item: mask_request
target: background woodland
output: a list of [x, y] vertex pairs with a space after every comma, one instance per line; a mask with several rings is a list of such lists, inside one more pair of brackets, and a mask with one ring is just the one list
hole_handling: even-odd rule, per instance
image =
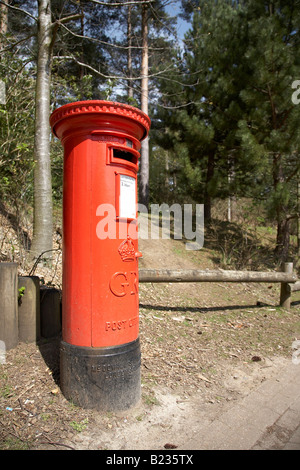
[[[27, 249], [34, 258], [52, 249], [56, 216], [61, 210], [62, 200], [63, 157], [61, 143], [52, 136], [49, 126], [49, 114], [59, 106], [73, 101], [95, 99], [119, 101], [139, 107], [151, 117], [152, 125], [149, 137], [142, 144], [139, 174], [139, 202], [148, 205], [152, 203], [205, 204], [205, 227], [213, 227], [216, 216], [238, 227], [253, 224], [274, 228], [274, 256], [277, 261], [298, 261], [300, 250], [300, 169], [299, 154], [300, 132], [300, 0], [184, 0], [180, 1], [162, 0], [129, 1], [109, 0], [0, 0], [0, 81], [5, 84], [5, 98], [0, 105], [0, 212], [12, 214], [17, 224], [26, 216], [33, 223], [33, 237], [23, 237]], [[178, 33], [182, 19], [188, 27], [184, 37]], [[295, 241], [296, 250], [291, 247], [292, 237]]]

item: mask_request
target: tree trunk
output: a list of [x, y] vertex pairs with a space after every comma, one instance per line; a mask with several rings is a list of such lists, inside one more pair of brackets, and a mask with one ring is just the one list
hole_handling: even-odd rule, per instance
[[298, 267], [300, 264], [300, 169], [298, 172], [297, 192], [297, 259], [295, 265]]
[[[6, 5], [5, 4], [1, 4], [0, 7], [0, 33], [1, 35], [5, 35], [7, 33], [8, 15], [8, 9]], [[10, 4], [10, 0], [6, 0], [8, 1], [6, 3]]]
[[208, 156], [207, 168], [206, 175], [206, 180], [204, 192], [204, 218], [205, 222], [210, 222], [211, 220], [211, 196], [210, 191], [211, 191], [209, 186], [214, 174], [215, 165], [214, 152], [210, 152]]
[[234, 170], [234, 165], [233, 160], [229, 159], [228, 162], [228, 167], [229, 165], [228, 172], [228, 180], [229, 192], [228, 199], [227, 216], [227, 220], [228, 222], [232, 222], [234, 214], [234, 207], [235, 197], [231, 195], [231, 184], [234, 180], [235, 173]]
[[[277, 217], [277, 234], [276, 241], [275, 254], [278, 258], [281, 263], [288, 260], [290, 240], [290, 220], [291, 219], [287, 218], [288, 210], [284, 203], [279, 200], [277, 203], [276, 211]], [[273, 176], [274, 192], [280, 190], [280, 185], [283, 185], [285, 182], [283, 173], [281, 155], [276, 153], [273, 158]]]
[[277, 229], [276, 245], [275, 252], [276, 256], [278, 257], [280, 262], [286, 262], [288, 259], [289, 254], [290, 238], [290, 220], [283, 218], [282, 220], [278, 214]]
[[132, 44], [132, 22], [131, 18], [132, 6], [131, 4], [128, 5], [127, 20], [127, 43], [128, 47], [127, 60], [127, 71], [129, 80], [128, 83], [128, 96], [129, 100], [133, 100], [133, 94], [132, 79], [131, 81], [132, 75], [132, 48], [131, 50]]
[[[83, 37], [85, 33], [84, 30], [84, 8], [82, 2], [82, 0], [79, 0], [79, 4], [81, 16], [80, 21], [80, 35]], [[84, 99], [84, 95], [83, 90], [82, 81], [84, 77], [85, 73], [83, 65], [80, 65], [80, 71], [79, 73], [81, 86], [80, 87], [81, 96], [80, 99]], [[84, 58], [83, 43], [82, 46], [81, 57], [81, 61], [82, 63], [84, 62]]]
[[[142, 59], [141, 74], [142, 78], [141, 83], [141, 110], [148, 115], [148, 10], [147, 5], [142, 5]], [[141, 150], [140, 170], [139, 189], [139, 203], [148, 207], [149, 201], [149, 142], [148, 137], [142, 141]]]
[[46, 251], [48, 251], [44, 257], [49, 258], [53, 247], [52, 240], [53, 223], [52, 222], [52, 193], [51, 172], [50, 149], [50, 130], [49, 121], [50, 99], [51, 63], [52, 39], [51, 9], [50, 0], [38, 0], [38, 50], [37, 67], [36, 90], [35, 140], [34, 157], [35, 162], [34, 171], [34, 216], [33, 239], [31, 249], [31, 254], [34, 259]]

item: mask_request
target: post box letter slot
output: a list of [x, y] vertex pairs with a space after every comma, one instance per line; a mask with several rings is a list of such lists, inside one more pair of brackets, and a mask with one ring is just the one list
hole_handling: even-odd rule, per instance
[[113, 158], [124, 160], [128, 162], [132, 163], [136, 165], [137, 163], [137, 158], [133, 153], [114, 148], [113, 151]]

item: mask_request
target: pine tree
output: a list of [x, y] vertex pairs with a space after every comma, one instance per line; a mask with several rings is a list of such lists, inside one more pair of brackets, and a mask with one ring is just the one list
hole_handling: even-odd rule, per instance
[[281, 261], [287, 261], [289, 254], [289, 241], [291, 220], [296, 214], [296, 197], [297, 173], [299, 169], [299, 146], [300, 140], [299, 123], [299, 109], [291, 101], [292, 90], [291, 86], [294, 79], [300, 76], [299, 49], [299, 37], [300, 17], [299, 4], [296, 0], [282, 1], [260, 1], [245, 1], [245, 19], [248, 29], [247, 34], [248, 44], [244, 60], [249, 72], [241, 96], [247, 108], [244, 119], [240, 121], [241, 143], [246, 156], [253, 155], [255, 149], [259, 149], [260, 153], [267, 164], [267, 170], [263, 176], [263, 188], [267, 196], [267, 204], [270, 214], [275, 218], [277, 225], [277, 236], [275, 252]]
[[[177, 78], [183, 82], [181, 89], [181, 101], [173, 95], [167, 105], [174, 106], [172, 125], [178, 140], [185, 146], [188, 157], [186, 168], [191, 178], [190, 183], [195, 200], [204, 203], [206, 221], [210, 220], [212, 197], [226, 197], [231, 194], [240, 192], [248, 183], [245, 179], [245, 171], [243, 171], [244, 178], [240, 178], [242, 162], [236, 133], [238, 129], [237, 124], [243, 113], [243, 105], [239, 95], [243, 81], [245, 70], [239, 65], [244, 51], [243, 42], [244, 32], [239, 13], [239, 6], [225, 0], [214, 3], [199, 0], [193, 15], [192, 27], [185, 39], [185, 53], [183, 70], [178, 70], [180, 78], [184, 72], [185, 80]], [[229, 183], [228, 176], [234, 169], [235, 179]], [[164, 94], [170, 86], [164, 83], [162, 90]]]
[[[297, 198], [296, 176], [299, 169], [299, 110], [291, 101], [293, 81], [300, 75], [299, 64], [299, 11], [297, 0], [281, 1], [263, 1], [257, 0], [208, 2], [204, 0], [190, 1], [183, 2], [187, 12], [193, 12], [192, 29], [186, 37], [186, 53], [185, 57], [187, 78], [180, 100], [171, 97], [166, 104], [175, 109], [178, 104], [181, 108], [170, 118], [168, 111], [161, 117], [173, 133], [174, 150], [180, 143], [185, 149], [188, 163], [192, 168], [189, 187], [195, 189], [194, 196], [208, 206], [206, 214], [209, 219], [210, 198], [234, 195], [264, 199], [270, 217], [274, 217], [277, 223], [276, 253], [281, 261], [287, 259], [289, 252], [289, 237], [291, 221], [296, 214], [295, 209]], [[163, 82], [162, 91], [168, 90], [168, 86]], [[198, 188], [194, 183], [198, 177]]]

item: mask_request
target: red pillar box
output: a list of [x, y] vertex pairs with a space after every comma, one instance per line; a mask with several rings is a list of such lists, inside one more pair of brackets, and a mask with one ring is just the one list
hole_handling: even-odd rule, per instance
[[61, 387], [65, 396], [80, 406], [102, 410], [123, 410], [133, 405], [140, 399], [140, 367], [138, 273], [137, 206], [137, 174], [140, 143], [148, 134], [151, 120], [138, 109], [124, 104], [104, 101], [85, 101], [68, 104], [57, 109], [51, 116], [50, 121], [53, 133], [61, 140], [64, 148], [63, 229], [63, 295], [61, 361]]

